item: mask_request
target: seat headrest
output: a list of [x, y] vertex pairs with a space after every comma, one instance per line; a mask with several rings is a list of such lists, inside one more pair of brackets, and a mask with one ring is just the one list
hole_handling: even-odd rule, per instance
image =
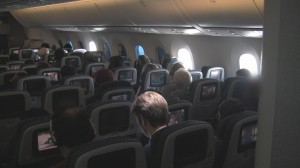
[[1, 108], [0, 119], [15, 118], [20, 117], [22, 114], [23, 113], [28, 110], [32, 108], [31, 99], [29, 93], [28, 93], [24, 91], [3, 91], [5, 92], [0, 92], [0, 106]]
[[45, 91], [42, 95], [41, 100], [42, 104], [42, 108], [51, 114], [60, 110], [61, 110], [66, 107], [71, 106], [77, 106], [80, 108], [85, 108], [85, 98], [83, 89], [78, 87], [72, 86], [54, 86], [45, 90]]
[[118, 138], [114, 137], [109, 139], [98, 141], [92, 142], [81, 146], [71, 151], [70, 155], [66, 160], [66, 168], [71, 168], [90, 167], [91, 165], [95, 166], [104, 167], [115, 167], [142, 168], [146, 168], [145, 154], [142, 145], [137, 140], [128, 138]]
[[92, 77], [85, 75], [78, 75], [80, 76], [75, 75], [73, 76], [69, 76], [65, 78], [63, 78], [63, 85], [68, 85], [75, 86], [79, 87], [83, 89], [85, 94], [87, 98], [92, 97], [94, 94], [95, 89], [94, 88], [94, 81]]
[[163, 153], [168, 151], [170, 149], [174, 150], [173, 153], [173, 163], [175, 167], [177, 166], [182, 167], [192, 163], [199, 162], [208, 158], [208, 155], [212, 155], [213, 149], [209, 144], [213, 136], [213, 132], [212, 128], [208, 123], [200, 121], [186, 121], [181, 124], [174, 125], [163, 128], [157, 131], [151, 138], [151, 156], [155, 156], [151, 159], [154, 167], [160, 167], [163, 160], [162, 159]]

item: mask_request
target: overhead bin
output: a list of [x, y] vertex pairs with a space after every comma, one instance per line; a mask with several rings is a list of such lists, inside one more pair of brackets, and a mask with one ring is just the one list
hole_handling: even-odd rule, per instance
[[153, 27], [157, 26], [164, 27], [195, 27], [199, 29], [202, 27], [223, 27], [246, 28], [261, 28], [263, 21], [260, 10], [262, 9], [262, 0], [176, 0], [82, 0], [70, 2], [22, 9], [12, 11], [12, 13], [17, 20], [25, 26], [33, 28], [47, 28], [70, 27], [94, 27], [98, 26], [107, 27], [133, 27], [146, 26]]
[[175, 4], [174, 5], [174, 0], [116, 0], [118, 6], [120, 10], [133, 24], [143, 26], [151, 25], [152, 26], [183, 26], [181, 27], [187, 26], [187, 24], [181, 16]]
[[256, 0], [257, 4], [252, 0], [175, 0], [178, 7], [181, 13], [185, 15], [185, 17], [201, 27], [234, 27], [257, 28], [262, 27], [263, 22], [263, 18], [260, 14], [258, 9], [261, 9], [263, 4], [263, 0]]
[[29, 8], [12, 11], [12, 13], [17, 20], [21, 22], [24, 26], [31, 27], [46, 27], [69, 26], [104, 26], [127, 25], [132, 25], [117, 8], [115, 2], [111, 0], [84, 0], [82, 1], [77, 1], [53, 5], [49, 5]]

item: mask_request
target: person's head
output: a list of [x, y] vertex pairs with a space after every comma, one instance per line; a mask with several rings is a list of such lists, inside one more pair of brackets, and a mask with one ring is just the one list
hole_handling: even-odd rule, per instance
[[100, 57], [98, 57], [89, 51], [85, 52], [83, 55], [83, 59], [85, 63], [90, 63], [99, 62], [98, 59]]
[[142, 94], [138, 97], [137, 97], [132, 106], [132, 112], [136, 117], [142, 131], [146, 136], [151, 137], [156, 130], [162, 127], [167, 125], [168, 105], [166, 101], [161, 95], [157, 93], [152, 91], [149, 91]]
[[50, 48], [50, 45], [47, 43], [42, 43], [41, 48]]
[[62, 78], [66, 77], [67, 76], [77, 75], [77, 70], [74, 66], [70, 65], [66, 65], [62, 67], [61, 70], [61, 74]]
[[110, 70], [114, 70], [116, 68], [124, 66], [123, 65], [123, 61], [121, 57], [122, 56], [114, 56], [112, 57], [111, 57], [109, 61], [110, 63], [109, 68]]
[[189, 71], [186, 70], [182, 68], [179, 69], [175, 72], [173, 80], [175, 84], [176, 89], [188, 90], [189, 86], [190, 85], [192, 81], [192, 77]]
[[99, 86], [100, 85], [104, 83], [109, 81], [113, 81], [114, 77], [114, 75], [112, 71], [108, 69], [101, 69], [94, 74], [95, 81], [95, 85]]
[[73, 47], [70, 43], [66, 43], [64, 46], [64, 47], [68, 52], [68, 53], [72, 52], [73, 48]]
[[244, 111], [244, 104], [240, 101], [236, 99], [226, 99], [228, 100], [224, 100], [219, 106], [218, 117], [219, 120], [221, 120], [227, 117]]
[[147, 73], [152, 70], [158, 69], [158, 68], [155, 64], [149, 63], [145, 65], [144, 66], [141, 73], [141, 78], [140, 80], [143, 84], [145, 82]]
[[9, 60], [19, 60], [19, 55], [14, 53], [12, 53], [11, 55], [10, 53]]
[[95, 132], [94, 128], [91, 123], [87, 114], [85, 111], [77, 107], [68, 107], [63, 110], [56, 113], [52, 116], [51, 124], [50, 127], [53, 141], [60, 147], [62, 152], [64, 156], [68, 155], [69, 149], [71, 149], [80, 145], [87, 143], [91, 141], [95, 138]]
[[59, 49], [56, 49], [54, 53], [54, 57], [56, 61], [61, 61], [61, 60], [65, 55], [65, 51], [61, 48], [57, 48]]
[[163, 68], [167, 68], [167, 64], [169, 63], [172, 58], [172, 56], [170, 54], [166, 53], [165, 54], [163, 58], [162, 63], [161, 63]]
[[51, 47], [52, 51], [54, 51], [58, 48], [57, 44], [53, 44]]
[[170, 69], [169, 73], [169, 77], [173, 79], [173, 77], [176, 71], [181, 68], [184, 68], [183, 64], [179, 62], [177, 62], [173, 64]]
[[138, 64], [141, 65], [141, 66], [146, 64], [150, 62], [150, 60], [148, 56], [146, 55], [139, 55], [138, 58]]
[[49, 53], [49, 49], [44, 47], [42, 48], [40, 48], [38, 52], [40, 56], [40, 60], [41, 62], [45, 62], [46, 61], [46, 57]]
[[244, 69], [240, 69], [236, 71], [236, 77], [251, 77], [251, 74], [249, 70], [242, 68]]

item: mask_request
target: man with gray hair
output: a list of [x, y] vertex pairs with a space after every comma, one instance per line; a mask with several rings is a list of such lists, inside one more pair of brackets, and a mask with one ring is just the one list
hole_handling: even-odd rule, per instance
[[183, 64], [179, 62], [175, 62], [177, 63], [174, 63], [171, 67], [169, 71], [169, 75], [167, 85], [163, 87], [162, 92], [161, 90], [161, 95], [165, 98], [167, 99], [169, 94], [175, 90], [176, 89], [175, 86], [173, 79], [174, 78], [174, 74], [178, 69], [183, 68], [184, 68]]
[[175, 85], [175, 90], [169, 94], [167, 99], [170, 100], [176, 98], [176, 99], [185, 100], [189, 100], [189, 85], [190, 85], [192, 81], [192, 77], [189, 71], [186, 70], [182, 68], [181, 68], [177, 70], [174, 75], [173, 81]]

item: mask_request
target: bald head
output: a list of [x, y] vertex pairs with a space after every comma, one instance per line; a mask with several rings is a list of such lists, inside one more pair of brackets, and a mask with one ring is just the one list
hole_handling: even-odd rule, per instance
[[175, 72], [173, 80], [175, 84], [177, 89], [180, 89], [187, 90], [189, 86], [192, 81], [192, 77], [189, 71], [186, 70], [182, 68], [179, 69]]

